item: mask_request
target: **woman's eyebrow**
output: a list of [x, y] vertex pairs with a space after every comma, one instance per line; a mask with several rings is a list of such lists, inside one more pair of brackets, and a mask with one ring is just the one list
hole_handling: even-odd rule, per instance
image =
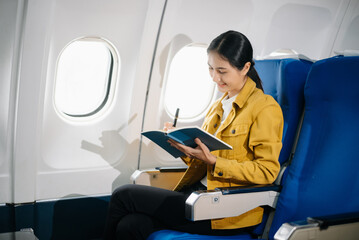
[[[220, 69], [223, 70], [228, 68], [222, 67], [217, 67], [214, 69]], [[208, 65], [209, 66], [213, 68], [209, 63], [207, 63]]]

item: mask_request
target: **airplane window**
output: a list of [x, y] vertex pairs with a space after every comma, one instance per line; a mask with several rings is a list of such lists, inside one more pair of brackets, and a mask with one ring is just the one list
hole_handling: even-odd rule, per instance
[[63, 50], [59, 57], [56, 75], [55, 98], [55, 105], [59, 111], [67, 116], [74, 117], [86, 117], [91, 116], [100, 111], [110, 100], [111, 86], [113, 81], [112, 76], [116, 76], [115, 72], [114, 62], [119, 60], [114, 49], [109, 43], [104, 40], [100, 39], [83, 38], [72, 42]]
[[212, 101], [214, 96], [215, 85], [210, 77], [208, 70], [206, 46], [188, 45], [180, 50], [174, 57], [169, 67], [165, 96], [165, 100], [164, 102], [166, 110], [171, 116], [174, 116], [176, 109], [181, 108], [179, 119], [193, 119], [200, 116], [206, 112]]

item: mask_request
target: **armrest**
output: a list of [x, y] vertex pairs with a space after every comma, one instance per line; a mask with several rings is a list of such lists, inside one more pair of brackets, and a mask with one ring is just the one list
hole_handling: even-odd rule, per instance
[[231, 194], [244, 193], [254, 192], [273, 191], [280, 192], [282, 186], [273, 184], [264, 185], [263, 183], [262, 185], [258, 184], [259, 185], [254, 185], [238, 187], [217, 188], [215, 189], [221, 191], [223, 195]]
[[302, 239], [358, 239], [359, 233], [359, 212], [354, 212], [356, 213], [351, 213], [335, 215], [320, 217], [308, 217], [307, 220], [287, 223], [282, 224], [282, 225], [275, 234], [274, 239], [282, 240], [283, 239], [292, 239], [290, 240]]
[[193, 221], [238, 216], [250, 210], [260, 206], [265, 206], [275, 207], [279, 195], [280, 187], [272, 184], [270, 185], [256, 185], [248, 187], [224, 188], [220, 188], [210, 191], [197, 191], [192, 193], [187, 199], [185, 209], [186, 218]]
[[34, 233], [33, 229], [29, 228], [24, 228], [26, 229], [20, 229], [20, 231], [13, 232], [1, 233], [0, 234], [0, 239], [25, 239], [23, 240], [29, 239], [34, 240], [38, 240], [38, 239], [34, 234]]
[[167, 189], [173, 189], [183, 175], [187, 167], [163, 167], [159, 168], [144, 170], [137, 170], [131, 175], [130, 180], [135, 184], [151, 186]]
[[186, 171], [188, 167], [186, 166], [184, 167], [156, 167], [155, 169], [160, 171], [161, 172], [184, 172]]

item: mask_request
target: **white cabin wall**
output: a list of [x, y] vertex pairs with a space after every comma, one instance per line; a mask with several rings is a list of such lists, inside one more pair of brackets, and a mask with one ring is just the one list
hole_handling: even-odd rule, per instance
[[14, 125], [16, 105], [17, 95], [17, 87], [18, 69], [20, 57], [21, 45], [21, 36], [24, 18], [24, 1], [1, 1], [0, 4], [0, 66], [0, 122], [0, 187], [1, 191], [0, 196], [0, 204], [4, 203], [11, 202], [13, 198], [12, 185], [12, 162], [13, 152], [14, 130]]
[[301, 1], [291, 0], [281, 0], [271, 1], [259, 0], [254, 2], [255, 8], [253, 21], [249, 35], [252, 41], [255, 51], [255, 58], [262, 58], [268, 55], [272, 52], [278, 49], [291, 49], [314, 60], [330, 57], [331, 51], [340, 26], [346, 12], [350, 0], [320, 0], [316, 1], [306, 0]]
[[41, 119], [43, 103], [42, 93], [43, 79], [42, 77], [45, 72], [43, 65], [47, 60], [45, 51], [47, 31], [49, 27], [48, 19], [50, 18], [52, 2], [50, 1], [45, 2], [37, 1], [26, 1], [26, 21], [24, 25], [21, 61], [19, 72], [18, 94], [16, 120], [15, 141], [13, 163], [14, 167], [13, 172], [14, 186], [13, 184], [14, 203], [18, 203], [31, 202], [35, 201], [37, 166], [37, 160], [39, 156], [39, 145], [41, 133]]
[[[139, 140], [144, 104], [143, 97], [146, 93], [148, 76], [160, 18], [162, 13], [164, 1], [160, 0], [151, 2], [139, 0], [129, 2], [116, 0], [103, 2], [99, 0], [81, 1], [29, 0], [24, 35], [23, 52], [20, 73], [18, 111], [15, 152], [13, 161], [15, 166], [14, 175], [14, 203], [32, 202], [36, 200], [60, 198], [79, 195], [105, 195], [111, 193], [114, 188], [130, 181], [130, 176], [137, 167]], [[53, 101], [54, 85], [57, 60], [62, 50], [70, 41], [83, 36], [99, 37], [109, 40], [118, 51], [122, 64], [116, 85], [115, 95], [112, 103], [102, 115], [85, 122], [76, 122], [65, 119], [56, 112]], [[136, 69], [141, 65], [141, 70]]]
[[340, 26], [331, 54], [332, 56], [338, 54], [335, 52], [340, 52], [348, 50], [354, 50], [359, 52], [359, 0], [351, 0], [347, 8], [346, 13]]
[[[67, 41], [75, 36], [88, 35], [102, 36], [111, 42], [120, 54], [121, 62], [121, 70], [116, 86], [116, 94], [111, 106], [104, 115], [85, 124], [68, 123], [58, 118], [51, 105], [51, 101], [47, 100], [49, 106], [45, 106], [44, 118], [51, 118], [48, 122], [44, 123], [43, 134], [41, 164], [39, 165], [37, 199], [46, 199], [55, 196], [64, 196], [70, 194], [81, 194], [85, 195], [98, 194], [110, 194], [117, 186], [130, 182], [130, 176], [137, 167], [140, 131], [142, 122], [143, 106], [144, 102], [142, 96], [145, 96], [152, 55], [163, 5], [163, 1], [155, 1], [151, 3], [147, 1], [97, 1], [80, 1], [86, 8], [79, 6], [73, 9], [82, 9], [85, 19], [81, 26], [72, 25], [71, 31], [53, 31], [51, 54], [56, 56]], [[56, 7], [58, 18], [54, 26], [60, 26], [62, 20], [68, 19], [68, 7], [74, 7], [73, 1], [57, 1], [61, 8]], [[53, 67], [49, 67], [50, 71], [47, 76], [48, 80], [53, 78]], [[49, 180], [60, 188], [55, 189], [49, 188], [48, 184]], [[48, 98], [51, 98], [51, 83], [47, 88]], [[136, 82], [137, 74], [141, 75], [141, 83]], [[76, 18], [77, 13], [75, 10], [72, 17]], [[60, 40], [68, 35], [68, 40]], [[54, 57], [51, 65], [55, 64]], [[57, 136], [55, 141], [50, 139]], [[144, 33], [144, 26], [148, 28]], [[137, 69], [139, 65], [143, 69]], [[102, 10], [98, 11], [99, 6]], [[91, 20], [90, 24], [87, 20]]]

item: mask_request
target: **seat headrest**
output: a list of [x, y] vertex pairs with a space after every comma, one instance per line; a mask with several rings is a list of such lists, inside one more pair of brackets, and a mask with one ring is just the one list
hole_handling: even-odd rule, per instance
[[[359, 87], [359, 81], [357, 81], [359, 74], [359, 56], [345, 57], [339, 56], [317, 61], [313, 66], [309, 74], [305, 89], [305, 95], [310, 98], [305, 99], [308, 103], [313, 97], [319, 105], [322, 101], [329, 102], [335, 101], [337, 102], [341, 102], [341, 108], [337, 110], [338, 112], [342, 111], [343, 106], [347, 106], [350, 101], [355, 101], [355, 103], [359, 100], [357, 92]], [[321, 88], [321, 91], [316, 90]]]
[[335, 54], [342, 56], [359, 56], [359, 50], [344, 50], [340, 51], [334, 51]]
[[311, 62], [315, 62], [315, 60], [311, 59], [308, 57], [304, 55], [299, 53], [296, 51], [292, 49], [278, 49], [267, 55], [263, 57], [257, 57], [258, 60], [273, 59], [286, 59], [288, 58], [300, 60], [306, 60]]

